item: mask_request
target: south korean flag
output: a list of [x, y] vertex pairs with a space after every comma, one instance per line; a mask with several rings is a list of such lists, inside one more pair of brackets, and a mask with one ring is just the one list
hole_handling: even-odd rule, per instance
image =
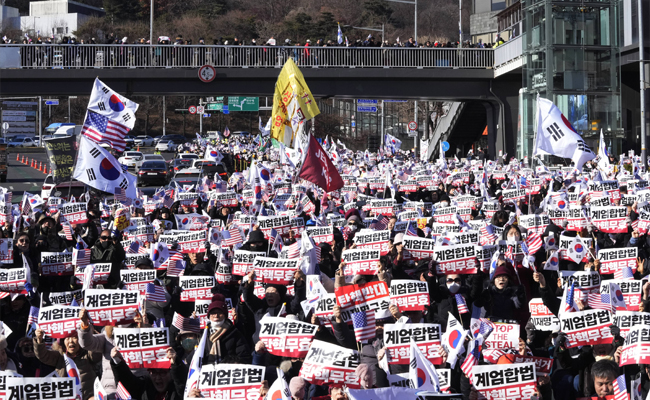
[[87, 109], [94, 112], [102, 115], [131, 129], [133, 129], [135, 122], [135, 113], [140, 105], [117, 93], [110, 88], [96, 77], [90, 98]]

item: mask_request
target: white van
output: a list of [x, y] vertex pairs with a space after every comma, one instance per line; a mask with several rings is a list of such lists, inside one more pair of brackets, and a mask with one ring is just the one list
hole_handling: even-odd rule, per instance
[[76, 136], [80, 134], [82, 127], [82, 125], [69, 126], [70, 125], [66, 126], [62, 126], [57, 129], [54, 133], [53, 137], [56, 138], [67, 136]]

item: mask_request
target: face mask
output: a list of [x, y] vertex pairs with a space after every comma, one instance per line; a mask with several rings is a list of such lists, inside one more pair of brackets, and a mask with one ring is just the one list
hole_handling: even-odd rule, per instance
[[442, 201], [441, 203], [442, 207], [446, 207], [450, 204], [446, 201]]
[[193, 351], [198, 341], [196, 339], [192, 338], [186, 338], [181, 341], [181, 344], [184, 350], [188, 352]]
[[351, 232], [355, 232], [357, 228], [356, 225], [348, 225], [348, 229], [349, 228]]
[[47, 249], [47, 244], [45, 243], [37, 243], [36, 245], [36, 249], [41, 250], [45, 249], [46, 247]]
[[109, 246], [110, 242], [107, 240], [105, 241], [101, 241], [100, 243], [103, 249], [107, 249]]
[[449, 290], [452, 294], [456, 294], [459, 290], [460, 289], [460, 285], [455, 282], [451, 284], [447, 284], [447, 286]]
[[41, 230], [44, 235], [48, 235], [50, 232], [50, 228], [48, 227], [42, 227]]
[[598, 361], [603, 360], [607, 360], [614, 361], [614, 357], [612, 356], [606, 355], [602, 355], [604, 356], [595, 356], [595, 360]]
[[214, 330], [215, 329], [222, 326], [224, 324], [225, 320], [225, 319], [221, 321], [211, 321], [211, 326]]

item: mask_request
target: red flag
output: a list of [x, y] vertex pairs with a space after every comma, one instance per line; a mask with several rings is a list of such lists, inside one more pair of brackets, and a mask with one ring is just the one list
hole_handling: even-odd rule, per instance
[[332, 192], [344, 186], [343, 180], [336, 168], [331, 161], [328, 154], [324, 151], [314, 136], [310, 135], [310, 140], [304, 162], [299, 173], [299, 177], [316, 184], [327, 192]]

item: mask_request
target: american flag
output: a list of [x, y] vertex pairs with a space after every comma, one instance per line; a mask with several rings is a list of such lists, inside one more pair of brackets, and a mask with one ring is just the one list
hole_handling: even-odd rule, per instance
[[627, 392], [627, 388], [624, 374], [616, 378], [617, 379], [613, 382], [614, 394], [614, 400], [629, 400], [629, 396]]
[[273, 246], [274, 243], [278, 235], [278, 232], [273, 228], [272, 227], [269, 237], [269, 246]]
[[227, 246], [233, 246], [239, 243], [243, 243], [243, 238], [239, 229], [235, 227], [228, 230], [222, 231], [223, 240], [223, 244]]
[[542, 239], [538, 233], [529, 231], [528, 235], [525, 241], [526, 246], [527, 245], [529, 252], [529, 254], [533, 255], [539, 251], [543, 245]]
[[611, 310], [611, 304], [610, 298], [608, 293], [604, 293], [600, 294], [596, 293], [588, 293], [587, 296], [587, 300], [588, 306], [592, 309], [602, 309]]
[[28, 327], [32, 324], [34, 323], [34, 324], [38, 323], [38, 318], [39, 308], [37, 307], [31, 306], [30, 309], [27, 323]]
[[493, 232], [492, 227], [491, 225], [487, 226], [487, 225], [480, 228], [480, 245], [490, 245], [494, 244], [495, 240], [497, 239], [497, 235]]
[[371, 224], [371, 228], [373, 228], [376, 230], [385, 230], [389, 221], [389, 219], [384, 215], [380, 215], [382, 216], [377, 219], [373, 220]]
[[183, 253], [175, 251], [170, 251], [169, 255], [169, 259], [167, 261], [168, 264], [167, 273], [168, 276], [179, 276], [184, 270], [185, 266], [183, 262], [182, 263], [183, 257]]
[[345, 226], [341, 228], [342, 237], [343, 236], [345, 241], [347, 241], [352, 233], [350, 228], [347, 226]]
[[126, 390], [121, 382], [118, 382], [117, 389], [117, 398], [121, 400], [131, 400], [132, 398], [129, 392]]
[[614, 271], [614, 275], [615, 279], [634, 279], [634, 276], [631, 268], [629, 267], [623, 267]]
[[62, 222], [62, 226], [63, 230], [66, 240], [73, 240], [73, 236], [71, 224], [69, 222], [65, 221], [66, 222]]
[[460, 314], [464, 314], [469, 312], [467, 305], [464, 298], [461, 294], [455, 294], [455, 298], [457, 303], [458, 310]]
[[484, 339], [488, 337], [490, 333], [494, 330], [495, 326], [494, 323], [485, 318], [480, 318], [479, 334], [484, 338]]
[[478, 340], [471, 340], [468, 346], [468, 352], [466, 357], [460, 369], [464, 372], [467, 377], [471, 377], [472, 367], [479, 364], [479, 347]]
[[115, 199], [123, 203], [127, 202], [126, 192], [120, 187], [116, 187], [114, 191], [114, 195]]
[[575, 283], [576, 282], [573, 282], [568, 290], [564, 307], [564, 312], [570, 312], [577, 311], [574, 306]]
[[374, 339], [376, 335], [375, 330], [376, 326], [375, 319], [375, 314], [374, 310], [370, 310], [366, 311], [362, 311], [358, 312], [352, 314], [352, 319], [354, 328], [354, 332], [356, 337], [357, 342]]
[[192, 319], [193, 318], [186, 318], [181, 315], [177, 313], [174, 313], [172, 324], [174, 326], [178, 329], [182, 331], [183, 330], [189, 331], [197, 333], [200, 333], [201, 329], [200, 328], [200, 320], [196, 318]]
[[287, 246], [283, 250], [287, 259], [294, 259], [299, 257], [300, 253], [300, 246], [299, 248], [300, 243], [296, 242], [291, 245]]
[[126, 144], [124, 138], [130, 130], [129, 128], [114, 121], [106, 117], [88, 110], [87, 118], [81, 131], [81, 134], [86, 136], [96, 142], [110, 144], [112, 148], [119, 152], [124, 151]]
[[145, 292], [145, 296], [148, 301], [161, 302], [165, 302], [166, 300], [165, 293], [165, 289], [161, 286], [156, 285], [153, 283], [148, 283]]
[[89, 264], [90, 262], [90, 257], [91, 253], [90, 249], [73, 249], [73, 265], [80, 266], [84, 266]]
[[29, 196], [25, 195], [23, 200], [22, 205], [21, 213], [24, 215], [28, 215], [31, 211], [31, 205], [29, 201]]
[[417, 227], [415, 226], [410, 222], [409, 221], [407, 232], [406, 230], [406, 235], [413, 236], [417, 236]]
[[[514, 246], [512, 245], [508, 245], [505, 253], [505, 257], [510, 260], [513, 261], [514, 261]], [[513, 263], [514, 265], [514, 262]]]
[[173, 205], [174, 201], [174, 200], [173, 196], [168, 196], [166, 193], [162, 201], [163, 207], [168, 208], [169, 208]]

